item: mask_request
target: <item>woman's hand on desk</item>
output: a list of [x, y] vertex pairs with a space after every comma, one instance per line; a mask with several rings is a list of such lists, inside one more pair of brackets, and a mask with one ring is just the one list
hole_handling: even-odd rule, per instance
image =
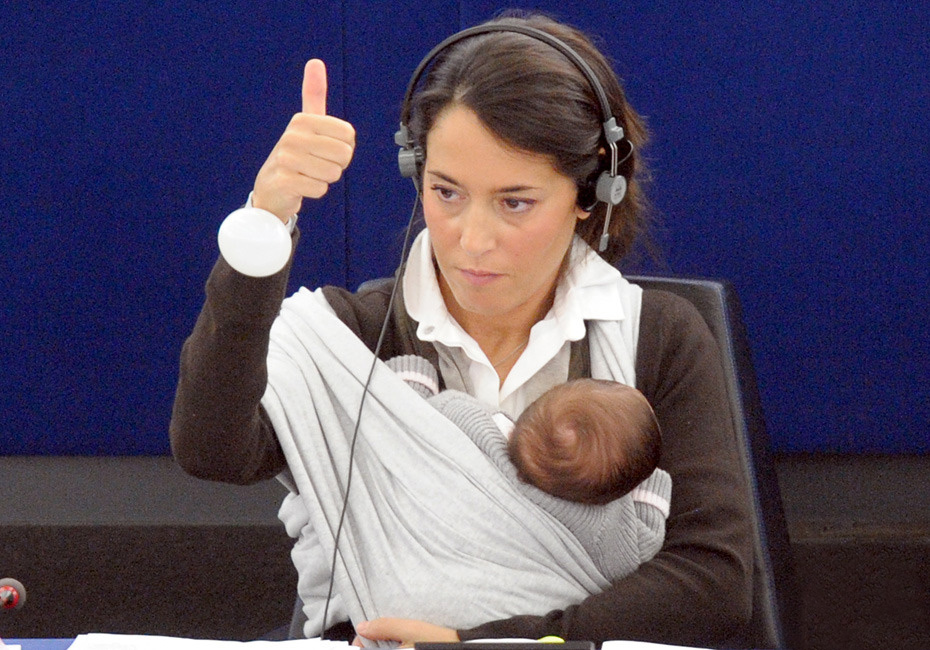
[[[371, 640], [392, 641], [399, 641], [402, 647], [412, 647], [415, 642], [457, 642], [461, 640], [455, 630], [416, 620], [392, 618], [380, 618], [359, 623], [356, 627], [357, 634]], [[357, 636], [352, 645], [361, 646], [360, 640]]]

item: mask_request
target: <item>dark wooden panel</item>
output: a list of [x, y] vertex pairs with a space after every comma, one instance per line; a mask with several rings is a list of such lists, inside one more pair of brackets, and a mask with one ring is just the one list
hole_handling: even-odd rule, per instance
[[83, 633], [163, 634], [187, 637], [245, 640], [257, 638], [289, 621], [295, 597], [296, 575], [289, 554], [292, 543], [281, 526], [6, 526], [0, 529], [0, 575], [17, 577], [27, 589], [28, 599], [23, 609], [0, 614], [0, 637], [69, 637]]

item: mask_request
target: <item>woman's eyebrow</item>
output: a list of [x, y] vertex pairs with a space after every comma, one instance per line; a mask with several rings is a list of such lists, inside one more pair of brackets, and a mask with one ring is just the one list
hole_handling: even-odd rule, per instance
[[434, 176], [441, 180], [450, 184], [458, 186], [460, 185], [456, 180], [449, 176], [443, 173], [436, 171], [432, 170], [428, 170], [426, 173], [429, 175]]
[[[495, 194], [502, 194], [519, 192], [538, 189], [538, 187], [527, 185], [515, 185], [513, 186], [504, 187], [493, 190]], [[426, 173], [452, 185], [461, 187], [460, 183], [451, 177], [441, 172], [433, 170], [428, 170]]]

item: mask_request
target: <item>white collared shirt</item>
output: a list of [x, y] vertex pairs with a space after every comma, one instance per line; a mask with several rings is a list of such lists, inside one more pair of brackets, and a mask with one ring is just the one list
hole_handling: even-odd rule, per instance
[[[568, 379], [571, 342], [583, 339], [586, 333], [585, 320], [605, 320], [638, 323], [639, 292], [625, 291], [630, 285], [615, 268], [602, 259], [582, 240], [576, 236], [573, 243], [569, 268], [557, 287], [553, 306], [544, 318], [532, 327], [528, 343], [502, 385], [490, 361], [475, 341], [451, 316], [442, 298], [436, 276], [428, 230], [423, 230], [412, 245], [403, 280], [404, 297], [408, 315], [418, 323], [416, 335], [421, 340], [434, 343], [438, 351], [441, 373], [447, 387], [467, 392], [492, 409], [499, 410], [516, 419], [528, 405], [552, 386]], [[628, 318], [634, 310], [637, 318]]]

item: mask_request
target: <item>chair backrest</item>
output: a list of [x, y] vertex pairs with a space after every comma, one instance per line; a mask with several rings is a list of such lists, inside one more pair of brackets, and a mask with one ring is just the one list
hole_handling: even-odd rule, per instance
[[744, 646], [756, 648], [796, 648], [798, 631], [789, 541], [770, 442], [765, 425], [748, 338], [738, 296], [728, 281], [694, 278], [642, 276], [627, 276], [629, 280], [647, 289], [659, 289], [679, 295], [693, 304], [705, 319], [721, 350], [731, 412], [741, 457], [752, 497], [755, 556], [753, 582], [753, 608], [751, 624]]

